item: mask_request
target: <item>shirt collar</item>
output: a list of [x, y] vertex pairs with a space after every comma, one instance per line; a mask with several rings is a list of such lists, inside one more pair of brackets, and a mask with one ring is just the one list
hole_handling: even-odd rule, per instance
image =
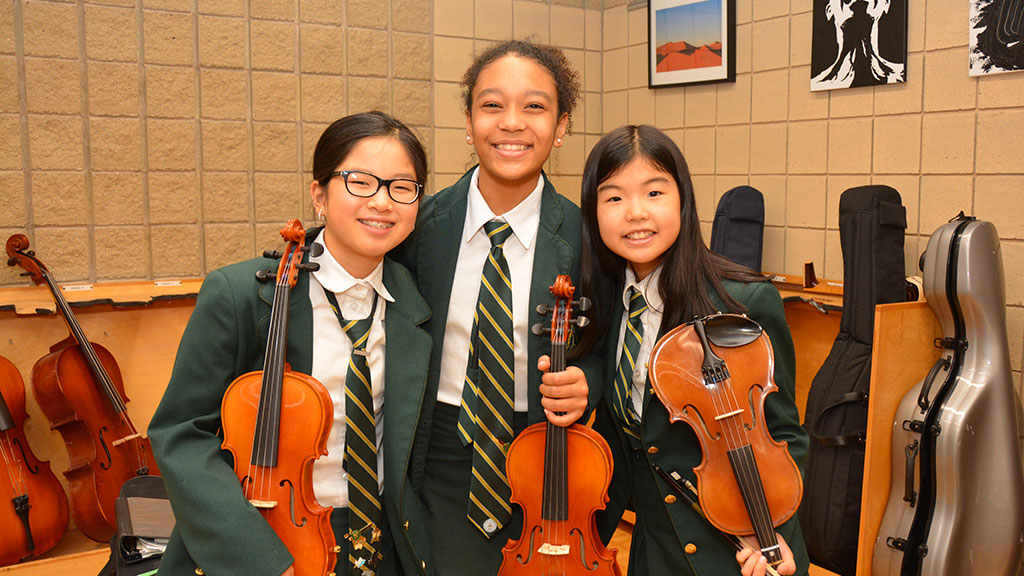
[[478, 165], [471, 177], [465, 228], [462, 241], [466, 243], [489, 221], [497, 219], [507, 222], [511, 228], [514, 236], [525, 249], [529, 250], [536, 237], [539, 224], [540, 208], [544, 183], [544, 177], [540, 176], [534, 190], [513, 209], [500, 216], [495, 215], [485, 201], [479, 189], [478, 183], [480, 170]]
[[330, 253], [324, 241], [325, 230], [321, 230], [314, 242], [323, 246], [323, 251], [318, 257], [310, 254], [309, 262], [319, 264], [319, 269], [311, 272], [322, 287], [336, 294], [342, 294], [356, 286], [368, 286], [382, 298], [390, 303], [395, 301], [388, 291], [383, 282], [383, 258], [370, 274], [361, 279], [354, 278]]
[[660, 275], [662, 271], [662, 265], [657, 266], [655, 270], [649, 274], [643, 279], [638, 282], [631, 266], [627, 265], [625, 272], [625, 282], [622, 294], [622, 302], [625, 309], [629, 311], [630, 288], [634, 288], [642, 293], [649, 308], [660, 313], [664, 311], [663, 300], [660, 291], [659, 283]]

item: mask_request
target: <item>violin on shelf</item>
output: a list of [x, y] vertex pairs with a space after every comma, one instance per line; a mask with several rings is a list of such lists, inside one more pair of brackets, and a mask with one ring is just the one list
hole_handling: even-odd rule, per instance
[[715, 314], [673, 328], [656, 343], [649, 362], [651, 383], [657, 397], [666, 408], [672, 422], [684, 421], [692, 427], [701, 444], [702, 462], [695, 469], [699, 507], [709, 522], [722, 532], [739, 536], [755, 535], [769, 566], [776, 566], [783, 561], [774, 529], [794, 515], [802, 497], [802, 477], [784, 442], [776, 442], [769, 433], [764, 413], [764, 401], [768, 394], [777, 390], [773, 377], [774, 359], [771, 343], [759, 324], [743, 315]]
[[319, 505], [313, 492], [312, 473], [314, 461], [327, 453], [326, 443], [333, 423], [333, 402], [327, 389], [312, 376], [292, 371], [286, 361], [289, 296], [301, 270], [313, 271], [319, 268], [316, 263], [303, 263], [304, 231], [298, 220], [290, 220], [280, 234], [289, 243], [283, 254], [268, 252], [263, 256], [281, 259], [276, 274], [262, 271], [256, 275], [260, 281], [276, 280], [263, 370], [241, 375], [230, 384], [222, 400], [221, 418], [224, 437], [222, 448], [232, 452], [235, 470], [246, 498], [264, 517], [294, 558], [294, 576], [322, 576], [331, 574], [339, 551], [330, 522], [331, 509]]
[[[606, 549], [596, 529], [595, 515], [608, 501], [607, 490], [613, 473], [613, 462], [610, 448], [601, 435], [590, 428], [577, 424], [564, 427], [545, 422], [529, 426], [511, 443], [506, 460], [506, 470], [511, 489], [511, 500], [524, 510], [523, 532], [518, 540], [509, 540], [502, 550], [504, 558], [498, 576], [583, 575], [621, 575], [616, 559], [617, 551]], [[587, 317], [572, 318], [572, 305], [584, 311], [591, 305], [587, 298], [572, 299], [575, 289], [568, 275], [559, 275], [550, 290], [555, 299], [554, 306], [540, 305], [537, 310], [539, 314], [552, 314], [550, 328], [538, 323], [531, 328], [534, 334], [551, 333], [550, 372], [565, 371], [565, 359], [572, 325], [582, 327], [588, 324]]]
[[26, 441], [23, 425], [27, 417], [24, 383], [16, 367], [6, 358], [0, 357], [0, 530], [4, 535], [0, 540], [0, 567], [32, 559], [51, 549], [60, 541], [68, 522], [68, 505], [62, 486], [51, 470], [48, 462], [41, 462], [33, 454]]
[[71, 514], [82, 533], [94, 541], [107, 542], [116, 530], [115, 503], [123, 483], [134, 476], [158, 474], [149, 440], [136, 429], [127, 412], [127, 399], [119, 367], [110, 352], [100, 345], [90, 342], [48, 269], [29, 248], [28, 238], [22, 234], [14, 234], [5, 242], [9, 266], [22, 266], [35, 284], [45, 284], [49, 289], [70, 331], [69, 336], [52, 346], [49, 353], [35, 363], [32, 373], [33, 396], [54, 429], [60, 432], [68, 451], [69, 467], [64, 473], [68, 481]]

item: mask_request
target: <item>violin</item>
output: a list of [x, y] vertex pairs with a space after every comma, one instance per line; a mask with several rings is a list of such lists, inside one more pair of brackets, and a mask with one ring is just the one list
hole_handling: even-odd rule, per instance
[[0, 539], [0, 567], [29, 560], [53, 548], [62, 537], [68, 521], [68, 506], [62, 487], [47, 462], [41, 462], [34, 456], [25, 439], [23, 425], [26, 418], [24, 384], [16, 367], [6, 358], [0, 357], [0, 525], [5, 536]]
[[35, 257], [24, 234], [14, 234], [7, 241], [8, 265], [20, 265], [36, 284], [46, 284], [70, 330], [70, 336], [50, 347], [50, 352], [35, 363], [32, 373], [33, 395], [53, 428], [60, 432], [68, 450], [69, 466], [64, 474], [68, 481], [72, 517], [83, 534], [94, 540], [105, 542], [116, 532], [115, 502], [125, 480], [137, 475], [158, 474], [149, 440], [135, 428], [127, 412], [127, 399], [119, 367], [110, 352], [103, 347], [89, 341], [48, 269]]
[[655, 346], [649, 362], [651, 382], [656, 395], [669, 412], [670, 422], [684, 421], [692, 427], [701, 444], [702, 462], [695, 469], [700, 507], [709, 521], [722, 532], [735, 535], [755, 535], [770, 566], [775, 566], [783, 561], [774, 528], [789, 519], [796, 511], [802, 497], [802, 477], [784, 442], [777, 442], [770, 436], [764, 416], [764, 402], [767, 395], [777, 390], [773, 377], [774, 359], [771, 343], [760, 325], [743, 315], [716, 314], [676, 327], [659, 340]]
[[263, 281], [276, 278], [267, 345], [263, 370], [241, 375], [230, 384], [222, 400], [221, 417], [224, 436], [222, 448], [232, 452], [235, 470], [246, 498], [263, 516], [293, 556], [294, 576], [322, 576], [331, 574], [339, 551], [330, 522], [331, 509], [319, 505], [313, 492], [312, 473], [314, 460], [327, 453], [326, 443], [333, 423], [333, 403], [326, 388], [312, 376], [292, 371], [286, 361], [287, 331], [290, 290], [297, 282], [299, 270], [317, 270], [318, 264], [302, 264], [303, 254], [309, 249], [303, 246], [304, 232], [299, 220], [290, 220], [280, 233], [289, 244], [283, 254], [267, 252], [264, 256], [281, 258], [276, 275], [261, 271], [256, 277]]
[[[595, 515], [608, 501], [607, 490], [612, 476], [613, 464], [611, 450], [601, 435], [590, 428], [577, 424], [563, 427], [547, 422], [530, 425], [512, 443], [506, 456], [506, 470], [511, 489], [511, 500], [524, 510], [523, 532], [518, 540], [509, 540], [502, 550], [504, 558], [498, 576], [527, 575], [621, 575], [616, 559], [617, 551], [605, 548], [597, 532]], [[571, 325], [584, 327], [589, 321], [584, 317], [572, 318], [572, 305], [578, 305], [581, 310], [589, 309], [589, 299], [571, 300], [575, 289], [567, 275], [559, 275], [550, 290], [555, 298], [555, 306], [540, 305], [537, 311], [542, 314], [553, 312], [550, 329], [538, 324], [531, 329], [537, 335], [547, 331], [551, 333], [551, 372], [565, 371], [565, 356]], [[543, 482], [537, 482], [537, 470], [543, 471]]]

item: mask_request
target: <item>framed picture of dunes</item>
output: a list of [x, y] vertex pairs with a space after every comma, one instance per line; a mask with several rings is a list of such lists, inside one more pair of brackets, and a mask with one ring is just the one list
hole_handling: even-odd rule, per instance
[[735, 81], [735, 0], [648, 0], [649, 41], [649, 87], [654, 88], [677, 85]]

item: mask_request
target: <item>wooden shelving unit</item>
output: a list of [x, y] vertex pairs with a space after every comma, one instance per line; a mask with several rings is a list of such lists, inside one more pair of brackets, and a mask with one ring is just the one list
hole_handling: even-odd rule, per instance
[[[107, 348], [118, 362], [129, 400], [128, 413], [139, 430], [145, 430], [166, 386], [180, 338], [192, 311], [201, 280], [116, 283], [91, 286], [81, 284], [64, 287], [64, 295], [73, 307], [76, 317], [91, 341]], [[50, 346], [67, 337], [68, 331], [62, 317], [56, 313], [52, 296], [44, 286], [0, 288], [0, 353], [18, 367], [26, 388], [30, 388], [31, 369], [38, 359], [48, 353]], [[55, 548], [28, 562], [0, 568], [0, 576], [64, 576], [70, 574], [96, 575], [109, 558], [109, 543], [94, 542], [82, 535], [71, 520], [63, 538]], [[29, 418], [25, 421], [25, 433], [33, 453], [41, 460], [47, 460], [56, 476], [67, 486], [62, 473], [68, 466], [67, 451], [59, 433], [50, 430], [48, 421], [29, 390], [26, 395]]]

